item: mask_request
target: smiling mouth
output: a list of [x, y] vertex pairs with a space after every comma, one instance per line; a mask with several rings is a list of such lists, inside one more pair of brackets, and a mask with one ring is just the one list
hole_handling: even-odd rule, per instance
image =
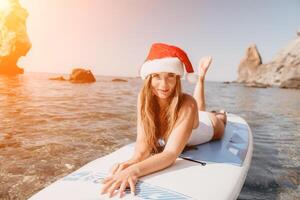
[[166, 93], [170, 90], [161, 90], [159, 89], [158, 91], [164, 93]]

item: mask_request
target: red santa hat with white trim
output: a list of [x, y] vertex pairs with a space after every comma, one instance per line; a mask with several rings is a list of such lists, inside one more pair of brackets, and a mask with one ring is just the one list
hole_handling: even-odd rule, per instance
[[183, 50], [178, 47], [175, 46], [162, 43], [154, 43], [151, 47], [150, 51], [145, 61], [142, 65], [139, 72], [142, 79], [145, 79], [149, 74], [163, 72], [169, 72], [174, 73], [181, 76], [183, 78], [186, 70], [186, 73], [193, 73], [194, 71], [191, 63], [187, 55]]

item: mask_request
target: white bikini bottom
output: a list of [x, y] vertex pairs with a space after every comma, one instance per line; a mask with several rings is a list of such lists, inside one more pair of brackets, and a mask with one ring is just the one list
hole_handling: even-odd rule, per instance
[[204, 143], [208, 142], [213, 138], [214, 132], [213, 128], [212, 123], [209, 117], [208, 112], [202, 111], [198, 111], [199, 115], [199, 124], [197, 128], [193, 129], [190, 137], [187, 143], [188, 146], [201, 144]]

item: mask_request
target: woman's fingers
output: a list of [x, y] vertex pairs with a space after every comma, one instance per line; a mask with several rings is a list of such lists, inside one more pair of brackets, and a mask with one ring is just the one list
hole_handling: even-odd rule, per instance
[[123, 181], [120, 187], [119, 192], [119, 197], [122, 198], [123, 194], [126, 189], [127, 183], [126, 181]]
[[212, 61], [212, 57], [211, 56], [207, 56], [202, 58], [201, 58], [199, 62], [199, 75], [202, 77], [204, 77]]
[[202, 63], [204, 68], [206, 69], [210, 64], [212, 60], [212, 57], [208, 56], [209, 57], [206, 57], [203, 63]]
[[131, 179], [133, 178], [129, 177], [128, 180], [130, 186], [131, 194], [135, 195], [135, 182]]
[[106, 193], [109, 188], [110, 188], [114, 181], [113, 179], [112, 179], [108, 181], [104, 184], [102, 189], [101, 190], [101, 194], [102, 194]]
[[208, 56], [207, 59], [207, 65], [210, 65], [212, 61], [212, 57], [210, 56]]
[[110, 177], [107, 177], [102, 180], [102, 184], [104, 184], [113, 178], [111, 177], [113, 176], [108, 176]]
[[121, 183], [122, 182], [117, 181], [119, 182], [115, 182], [114, 185], [113, 183], [109, 190], [108, 193], [109, 191], [109, 197], [110, 199], [113, 195], [116, 189], [119, 188], [119, 187]]
[[119, 164], [120, 163], [116, 164], [111, 168], [110, 173], [112, 175], [113, 175], [120, 172], [121, 171], [127, 168], [129, 165], [128, 163], [123, 163]]
[[209, 65], [212, 61], [212, 57], [211, 56], [208, 56], [201, 58], [199, 62], [200, 67], [201, 66], [205, 66]]
[[110, 170], [110, 174], [113, 175], [114, 175], [117, 170], [118, 170], [120, 164], [118, 163], [117, 163], [114, 165], [113, 166]]
[[118, 173], [128, 167], [128, 164], [127, 163], [123, 163], [122, 165], [121, 163], [115, 173]]

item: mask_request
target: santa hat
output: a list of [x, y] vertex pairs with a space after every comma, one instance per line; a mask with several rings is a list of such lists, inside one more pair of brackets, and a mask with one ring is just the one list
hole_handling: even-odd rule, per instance
[[154, 73], [165, 72], [169, 72], [174, 73], [181, 76], [182, 78], [185, 73], [183, 72], [186, 71], [186, 73], [193, 73], [194, 71], [191, 63], [186, 53], [181, 49], [175, 46], [170, 45], [162, 43], [154, 43], [151, 47], [150, 51], [145, 61], [142, 65], [140, 69], [140, 76], [144, 79], [150, 74]]

